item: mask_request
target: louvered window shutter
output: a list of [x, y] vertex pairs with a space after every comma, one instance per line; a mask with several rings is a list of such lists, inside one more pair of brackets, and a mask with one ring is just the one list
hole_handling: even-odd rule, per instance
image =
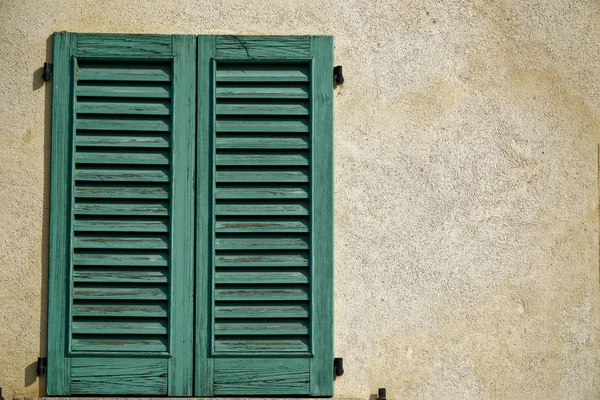
[[200, 36], [198, 50], [198, 172], [197, 266], [196, 395], [296, 395], [329, 396], [333, 395], [333, 281], [332, 248], [333, 215], [332, 144], [333, 46], [331, 37], [258, 37]]
[[192, 394], [193, 318], [194, 153], [196, 106], [196, 36], [168, 35], [104, 35], [57, 33], [54, 40], [53, 108], [52, 115], [52, 178], [50, 228], [48, 376], [47, 391], [49, 395], [160, 395], [183, 396]]

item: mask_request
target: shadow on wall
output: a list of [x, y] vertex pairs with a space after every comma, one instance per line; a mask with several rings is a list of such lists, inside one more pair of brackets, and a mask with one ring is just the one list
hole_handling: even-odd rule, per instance
[[[39, 351], [39, 357], [46, 357], [47, 347], [47, 307], [48, 285], [48, 255], [49, 233], [49, 215], [50, 181], [51, 143], [51, 95], [52, 81], [44, 82], [42, 78], [43, 66], [33, 72], [33, 77], [32, 90], [36, 91], [44, 89], [44, 143], [43, 147], [44, 157], [44, 188], [42, 234], [42, 254], [41, 277], [40, 310], [40, 325], [39, 330], [40, 334]], [[34, 360], [31, 364], [26, 367], [24, 373], [24, 381], [25, 387], [32, 386], [38, 379], [39, 391], [39, 396], [46, 396], [46, 386], [45, 377], [37, 377], [37, 360]], [[52, 58], [53, 38], [51, 34], [46, 41], [46, 60], [51, 62]]]

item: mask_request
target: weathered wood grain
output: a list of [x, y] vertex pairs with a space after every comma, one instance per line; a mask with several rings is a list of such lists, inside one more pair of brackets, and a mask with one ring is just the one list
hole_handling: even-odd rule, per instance
[[172, 76], [171, 66], [166, 63], [153, 63], [149, 64], [141, 62], [129, 62], [117, 61], [113, 62], [105, 61], [100, 61], [82, 60], [78, 63], [77, 74], [77, 80], [123, 81], [152, 81], [167, 82], [171, 80]]
[[242, 254], [238, 253], [228, 254], [229, 253], [218, 252], [215, 257], [215, 266], [250, 267], [267, 267], [271, 268], [286, 267], [305, 267], [309, 265], [308, 253], [304, 252], [290, 252], [275, 254], [273, 252], [263, 253], [258, 252]]
[[103, 132], [91, 131], [82, 131], [77, 133], [75, 140], [77, 146], [121, 147], [133, 147], [156, 148], [170, 148], [170, 135], [159, 132], [134, 132], [130, 131], [126, 132], [118, 131]]
[[261, 319], [270, 318], [309, 318], [309, 308], [307, 304], [303, 303], [294, 304], [287, 302], [285, 303], [274, 303], [270, 304], [258, 303], [253, 304], [243, 303], [224, 303], [215, 307], [215, 318], [227, 318], [238, 319], [257, 318]]
[[309, 107], [307, 101], [286, 101], [254, 99], [250, 101], [243, 99], [228, 100], [222, 99], [216, 105], [216, 115], [246, 115], [250, 116], [267, 115], [309, 115]]
[[167, 283], [169, 273], [167, 270], [159, 269], [154, 269], [144, 270], [139, 268], [127, 269], [122, 268], [117, 269], [101, 267], [76, 267], [73, 272], [73, 281], [88, 283], [92, 282], [101, 283]]
[[259, 63], [250, 63], [246, 64], [234, 63], [220, 63], [216, 72], [216, 82], [308, 82], [309, 78], [309, 71], [308, 64], [287, 64], [271, 65]]
[[218, 199], [304, 199], [308, 198], [308, 186], [303, 184], [287, 185], [280, 184], [274, 185], [262, 185], [254, 183], [248, 185], [238, 184], [220, 184], [215, 187], [215, 198]]
[[165, 99], [171, 97], [171, 86], [167, 84], [130, 83], [132, 82], [122, 83], [110, 83], [86, 82], [82, 82], [78, 84], [75, 92], [78, 97], [99, 97], [122, 98], [150, 98]]
[[269, 202], [257, 202], [259, 201], [244, 203], [222, 200], [217, 203], [215, 207], [215, 215], [262, 215], [279, 216], [286, 215], [290, 216], [297, 215], [308, 215], [309, 212], [307, 203], [302, 201], [285, 203]]
[[215, 288], [215, 299], [218, 301], [287, 301], [308, 300], [309, 293], [307, 287], [301, 286], [294, 287], [290, 286], [271, 287], [267, 286], [261, 287], [248, 287], [242, 285], [238, 286], [222, 286]]
[[93, 149], [79, 147], [76, 151], [76, 155], [75, 159], [76, 163], [103, 164], [122, 164], [145, 165], [170, 165], [170, 154], [168, 151], [148, 150], [145, 151], [141, 150], [119, 150], [101, 151]]
[[296, 118], [280, 118], [272, 117], [250, 118], [245, 118], [241, 116], [219, 116], [216, 121], [216, 132], [269, 132], [284, 133], [288, 132], [299, 133], [307, 133], [309, 130], [309, 122], [307, 118], [298, 117]]
[[133, 100], [129, 99], [125, 99], [118, 101], [110, 99], [92, 99], [85, 97], [78, 99], [76, 107], [77, 113], [84, 114], [103, 114], [118, 115], [122, 114], [127, 115], [168, 115], [172, 112], [170, 102], [166, 101], [156, 101], [148, 100], [144, 101], [140, 99]]
[[309, 94], [308, 85], [299, 83], [297, 84], [283, 84], [271, 83], [267, 84], [249, 83], [238, 83], [232, 84], [228, 83], [224, 83], [216, 87], [216, 98], [232, 99], [236, 98], [241, 99], [258, 99], [262, 100], [267, 99], [309, 99]]
[[142, 232], [146, 233], [157, 232], [169, 232], [169, 227], [168, 220], [165, 218], [147, 219], [131, 218], [121, 220], [113, 218], [101, 219], [81, 219], [81, 217], [74, 220], [74, 231], [114, 232]]
[[81, 57], [88, 57], [116, 59], [150, 59], [154, 58], [163, 59], [170, 59], [173, 55], [173, 37], [170, 35], [153, 35], [147, 34], [143, 35], [127, 34], [83, 34], [81, 33], [77, 35], [77, 43], [75, 51], [75, 55]]
[[[130, 337], [126, 336], [120, 337], [100, 337], [102, 338], [93, 337], [79, 336], [72, 339], [72, 345], [73, 355], [85, 355], [89, 357], [91, 354], [96, 355], [101, 352], [105, 352], [108, 357], [104, 358], [108, 362], [120, 353], [124, 357], [130, 357], [134, 359], [138, 358], [137, 354], [154, 354], [158, 357], [168, 350], [167, 339], [163, 337]], [[103, 392], [95, 392], [85, 388], [82, 383], [77, 394], [86, 395], [101, 394], [120, 395], [134, 395], [132, 388], [122, 387], [117, 391], [111, 386], [113, 381], [119, 380], [118, 376], [114, 376], [111, 380], [106, 380]], [[157, 394], [150, 383], [147, 394], [153, 396]], [[119, 374], [119, 368], [114, 372]], [[161, 372], [161, 378], [166, 373]], [[140, 376], [140, 380], [145, 379]], [[78, 359], [81, 357], [73, 357]]]
[[233, 358], [226, 358], [215, 361], [215, 395], [276, 395], [294, 393], [306, 393], [308, 389], [309, 371], [309, 359], [271, 358], [261, 359], [260, 363], [251, 359]]
[[73, 306], [73, 317], [125, 317], [148, 318], [156, 317], [161, 318], [167, 318], [167, 307], [166, 303], [149, 304], [113, 303], [88, 303], [81, 302]]
[[117, 184], [113, 183], [109, 184], [104, 184], [96, 182], [91, 184], [82, 182], [77, 184], [75, 188], [75, 198], [88, 198], [105, 199], [109, 198], [120, 199], [168, 199], [170, 190], [168, 185], [152, 184]]
[[229, 170], [221, 169], [216, 172], [216, 182], [308, 182], [309, 178], [307, 170], [299, 168], [295, 170], [288, 170], [280, 169], [266, 170], [246, 168], [236, 170], [230, 169]]
[[295, 236], [287, 235], [259, 235], [217, 235], [215, 239], [215, 249], [218, 250], [298, 250], [308, 249], [308, 235], [299, 235]]
[[216, 165], [221, 166], [234, 166], [238, 165], [247, 166], [293, 166], [297, 165], [304, 166], [309, 166], [308, 154], [301, 152], [296, 152], [292, 153], [286, 152], [261, 152], [255, 151], [251, 152], [235, 151], [226, 152], [222, 151], [216, 153]]
[[167, 300], [168, 296], [167, 287], [158, 285], [150, 287], [143, 287], [108, 285], [103, 287], [101, 286], [94, 287], [84, 286], [83, 287], [77, 286], [73, 289], [73, 295], [74, 299], [89, 300]]
[[254, 322], [220, 321], [215, 324], [215, 335], [221, 335], [244, 336], [253, 335], [304, 335], [308, 334], [308, 325], [307, 321], [297, 320], [292, 322], [276, 320], [268, 320], [270, 321]]
[[135, 252], [124, 251], [114, 252], [107, 252], [95, 250], [80, 251], [74, 252], [73, 261], [73, 265], [100, 266], [140, 266], [165, 267], [169, 265], [168, 252], [153, 251]]
[[309, 226], [309, 222], [307, 218], [250, 218], [229, 218], [221, 217], [216, 219], [215, 224], [215, 232], [220, 233], [254, 233], [295, 232], [308, 232]]
[[167, 395], [167, 359], [127, 358], [77, 357], [72, 359], [71, 376], [71, 394], [122, 395]]
[[221, 133], [215, 140], [217, 149], [309, 149], [309, 140], [308, 135], [298, 134], [267, 134], [253, 133], [241, 134], [237, 133], [225, 134]]
[[149, 216], [167, 216], [169, 213], [169, 206], [168, 202], [156, 200], [145, 201], [127, 200], [114, 200], [111, 202], [101, 202], [97, 200], [78, 199], [74, 206], [74, 213], [77, 215], [100, 215]]
[[125, 169], [117, 167], [111, 167], [107, 166], [102, 168], [98, 168], [93, 166], [84, 166], [77, 166], [75, 170], [75, 179], [81, 181], [98, 181], [125, 182], [129, 181], [140, 182], [169, 182], [170, 176], [170, 172], [168, 168], [150, 168], [132, 167]]
[[311, 54], [310, 41], [310, 36], [216, 36], [216, 59], [249, 59], [253, 60], [266, 59], [277, 59], [286, 60], [309, 59]]
[[215, 273], [215, 284], [242, 284], [250, 282], [254, 284], [309, 284], [308, 270], [296, 270], [272, 271], [263, 269], [255, 270], [232, 270], [234, 271], [217, 269]]
[[[256, 356], [262, 353], [273, 354], [300, 353], [305, 357], [308, 351], [308, 342], [306, 338], [269, 338], [261, 339], [251, 338], [239, 339], [224, 336], [215, 340], [215, 353], [226, 353], [242, 355]], [[240, 394], [251, 394], [250, 390], [247, 385], [248, 381], [237, 381], [237, 386]], [[277, 379], [271, 380], [267, 374], [255, 377], [256, 380], [265, 380], [267, 385], [276, 385]], [[280, 386], [279, 388], [282, 392], [287, 394], [294, 393], [290, 387]], [[215, 358], [215, 364], [226, 359], [224, 358]], [[263, 388], [262, 395], [272, 393], [268, 390]], [[261, 362], [253, 361], [257, 364], [261, 364], [266, 363], [261, 357]], [[215, 383], [215, 391], [217, 394], [216, 387], [216, 380]], [[225, 390], [225, 384], [222, 389]]]

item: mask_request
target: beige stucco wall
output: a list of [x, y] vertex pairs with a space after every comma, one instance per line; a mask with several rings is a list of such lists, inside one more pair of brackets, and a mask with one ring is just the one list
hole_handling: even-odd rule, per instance
[[0, 303], [0, 382], [6, 397], [42, 394], [44, 385], [35, 380], [35, 359], [45, 352], [46, 287], [49, 149], [49, 87], [42, 84], [40, 67], [49, 56], [49, 37], [53, 31], [158, 33], [335, 34], [335, 62], [344, 66], [346, 82], [335, 94], [336, 355], [344, 357], [346, 374], [335, 382], [336, 396], [368, 396], [385, 386], [391, 399], [417, 398], [600, 399], [600, 331], [598, 199], [598, 156], [600, 129], [600, 3], [596, 0], [547, 0], [265, 1], [140, 1], [0, 0]]

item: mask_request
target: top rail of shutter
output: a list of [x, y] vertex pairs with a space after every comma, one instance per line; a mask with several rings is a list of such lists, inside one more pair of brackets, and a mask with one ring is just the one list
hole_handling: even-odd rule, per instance
[[215, 58], [218, 60], [242, 60], [246, 61], [253, 60], [276, 60], [280, 61], [291, 60], [300, 60], [312, 58], [311, 46], [312, 36], [216, 36], [216, 45]]
[[149, 59], [153, 60], [160, 59], [169, 59], [174, 57], [173, 35], [110, 34], [76, 34], [76, 45], [74, 53], [75, 57], [83, 59], [87, 58], [102, 59], [137, 59], [142, 60]]

